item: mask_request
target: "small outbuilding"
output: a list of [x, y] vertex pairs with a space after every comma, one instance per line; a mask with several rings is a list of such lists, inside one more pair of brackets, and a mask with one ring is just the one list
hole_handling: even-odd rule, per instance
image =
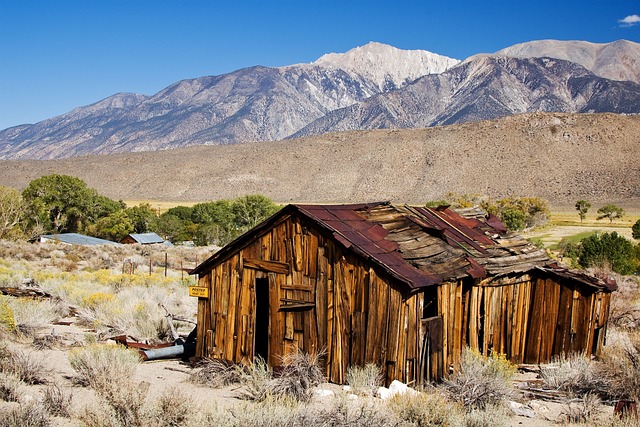
[[84, 235], [76, 233], [58, 233], [60, 234], [41, 235], [39, 239], [40, 243], [52, 242], [68, 244], [75, 245], [101, 245], [105, 244], [112, 245], [119, 245], [119, 243], [108, 240], [98, 238]]
[[126, 244], [139, 244], [143, 245], [154, 244], [167, 244], [171, 245], [171, 243], [166, 241], [156, 233], [152, 232], [147, 233], [133, 233], [123, 238], [120, 242]]
[[326, 377], [333, 382], [343, 384], [348, 366], [374, 363], [382, 367], [387, 383], [397, 379], [405, 383], [422, 383], [440, 379], [458, 364], [463, 347], [470, 346], [485, 354], [496, 351], [516, 363], [546, 363], [555, 355], [573, 352], [599, 354], [604, 343], [614, 283], [557, 265], [546, 253], [505, 228], [498, 219], [475, 210], [454, 211], [446, 207], [430, 208], [399, 206], [384, 202], [347, 205], [290, 205], [218, 251], [191, 272], [198, 275], [198, 286], [208, 288], [208, 297], [198, 299], [196, 357], [222, 358], [236, 363], [250, 363], [259, 355], [275, 368], [286, 354], [299, 349], [311, 353], [325, 350]]

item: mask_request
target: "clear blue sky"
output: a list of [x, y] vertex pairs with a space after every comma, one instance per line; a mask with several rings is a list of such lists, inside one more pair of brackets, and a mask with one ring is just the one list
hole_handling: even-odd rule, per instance
[[278, 66], [313, 61], [326, 52], [343, 52], [371, 41], [389, 44], [402, 49], [421, 49], [460, 59], [482, 52], [489, 53], [519, 42], [543, 39], [577, 40], [608, 42], [623, 39], [640, 42], [640, 0], [518, 1], [402, 1], [299, 0], [293, 1], [155, 0], [0, 0], [0, 129], [24, 123], [32, 123], [67, 112], [76, 107], [90, 104], [118, 92], [132, 92], [150, 95], [179, 80], [196, 77], [221, 74], [252, 65]]

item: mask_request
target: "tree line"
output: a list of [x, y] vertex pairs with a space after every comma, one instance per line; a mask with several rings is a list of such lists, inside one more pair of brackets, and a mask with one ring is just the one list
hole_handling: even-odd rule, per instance
[[131, 233], [155, 232], [169, 241], [193, 241], [199, 245], [224, 245], [279, 210], [279, 206], [263, 195], [248, 195], [232, 200], [223, 200], [200, 203], [190, 206], [177, 206], [161, 214], [146, 202], [129, 208], [123, 201], [115, 201], [100, 194], [79, 178], [66, 175], [51, 174], [32, 180], [21, 193], [9, 187], [0, 186], [0, 239], [30, 239], [42, 234], [80, 233], [117, 242]]

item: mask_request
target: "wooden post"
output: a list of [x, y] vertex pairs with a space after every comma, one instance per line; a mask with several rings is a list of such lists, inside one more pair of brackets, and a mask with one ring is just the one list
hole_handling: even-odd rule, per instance
[[149, 268], [149, 276], [153, 275], [152, 274], [152, 258], [150, 255]]
[[169, 253], [165, 252], [165, 261], [164, 272], [164, 276], [167, 277], [168, 260], [168, 254]]

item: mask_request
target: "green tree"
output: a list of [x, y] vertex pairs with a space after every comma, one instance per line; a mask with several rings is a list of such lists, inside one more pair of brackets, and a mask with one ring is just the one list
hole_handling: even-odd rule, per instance
[[579, 264], [585, 268], [603, 265], [610, 265], [612, 270], [621, 274], [630, 274], [634, 273], [637, 267], [636, 252], [632, 243], [628, 239], [618, 235], [615, 231], [611, 233], [595, 234], [586, 238], [581, 240], [580, 254], [578, 258]]
[[16, 190], [10, 187], [0, 186], [0, 239], [16, 240], [23, 237], [25, 229], [27, 207], [20, 193]]
[[169, 209], [164, 214], [172, 215], [184, 221], [191, 221], [192, 216], [194, 208], [180, 205]]
[[607, 204], [597, 210], [598, 215], [597, 220], [604, 219], [602, 218], [607, 218], [610, 220], [610, 224], [614, 219], [619, 219], [623, 217], [624, 213], [623, 209], [613, 204]]
[[632, 237], [637, 240], [640, 240], [640, 219], [636, 221], [632, 227]]
[[234, 214], [232, 210], [233, 202], [229, 200], [222, 200], [197, 204], [193, 206], [191, 220], [197, 224], [203, 224], [214, 223], [224, 227], [231, 227], [234, 221]]
[[166, 239], [172, 242], [177, 242], [194, 240], [194, 238], [197, 227], [194, 223], [188, 220], [186, 221], [175, 215], [171, 214], [167, 211], [161, 215], [158, 219], [157, 229], [155, 231]]
[[125, 213], [133, 225], [134, 229], [133, 230], [134, 233], [146, 233], [156, 229], [157, 228], [158, 218], [155, 212], [149, 203], [141, 203], [140, 205], [125, 209]]
[[97, 220], [94, 227], [95, 231], [93, 234], [97, 237], [109, 240], [119, 241], [134, 231], [134, 225], [124, 210], [119, 210]]
[[42, 224], [45, 230], [56, 233], [80, 231], [100, 218], [108, 215], [122, 208], [121, 204], [98, 194], [96, 190], [88, 187], [85, 182], [78, 178], [66, 175], [51, 174], [32, 180], [22, 193], [24, 199], [27, 204], [32, 222]]
[[591, 205], [588, 201], [584, 200], [578, 200], [575, 205], [575, 207], [578, 212], [581, 221], [582, 223], [585, 218], [588, 211], [591, 207]]
[[232, 211], [234, 215], [234, 220], [236, 227], [244, 229], [250, 229], [278, 211], [280, 207], [267, 197], [262, 195], [247, 195], [236, 199], [235, 199], [232, 205]]

